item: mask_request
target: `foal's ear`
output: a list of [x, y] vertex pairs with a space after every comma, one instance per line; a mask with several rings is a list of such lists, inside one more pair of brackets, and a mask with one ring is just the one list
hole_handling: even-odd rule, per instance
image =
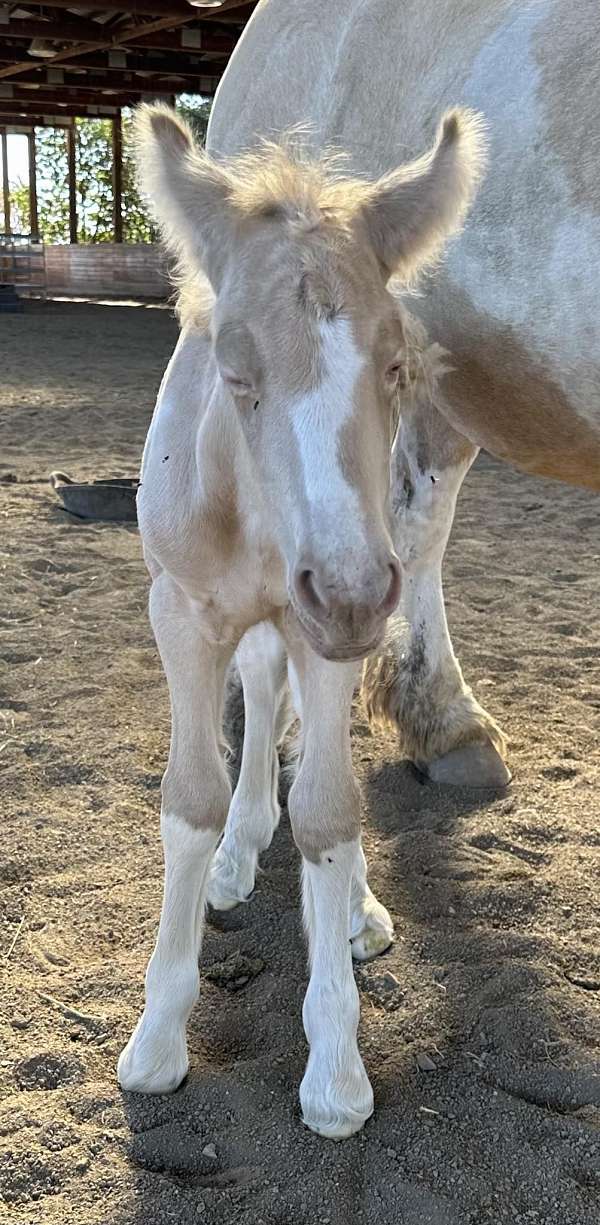
[[446, 239], [459, 228], [473, 198], [484, 167], [486, 150], [485, 126], [481, 116], [469, 110], [455, 109], [443, 115], [433, 148], [419, 159], [387, 174], [374, 184], [372, 197], [362, 210], [369, 235], [379, 260], [388, 276], [395, 274], [409, 281], [421, 266], [431, 262], [439, 255]]
[[233, 211], [229, 201], [230, 186], [227, 171], [197, 148], [189, 126], [181, 120], [173, 109], [161, 104], [146, 104], [136, 109], [134, 121], [134, 136], [140, 187], [149, 198], [166, 242], [180, 257], [201, 265], [214, 288], [218, 288], [227, 255]]

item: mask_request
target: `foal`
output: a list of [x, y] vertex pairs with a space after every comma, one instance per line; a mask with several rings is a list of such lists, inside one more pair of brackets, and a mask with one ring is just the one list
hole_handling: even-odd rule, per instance
[[[356, 1044], [359, 1004], [350, 955], [372, 956], [392, 939], [391, 920], [368, 889], [360, 838], [360, 799], [351, 764], [349, 713], [362, 658], [378, 648], [400, 592], [400, 569], [391, 536], [390, 455], [398, 419], [400, 385], [408, 356], [403, 314], [386, 285], [393, 272], [406, 280], [438, 254], [447, 235], [458, 227], [471, 198], [482, 154], [477, 119], [462, 111], [447, 113], [430, 154], [374, 183], [344, 178], [331, 164], [306, 161], [284, 146], [265, 145], [230, 162], [214, 162], [195, 150], [188, 130], [168, 109], [153, 105], [137, 112], [140, 172], [167, 241], [179, 256], [181, 336], [164, 378], [145, 450], [137, 512], [151, 580], [150, 617], [168, 681], [172, 708], [172, 741], [162, 794], [165, 891], [157, 942], [146, 973], [146, 1009], [119, 1061], [118, 1076], [124, 1089], [160, 1093], [176, 1089], [187, 1071], [186, 1023], [199, 991], [198, 958], [207, 893], [215, 905], [232, 905], [251, 889], [258, 854], [268, 844], [278, 817], [276, 747], [282, 729], [286, 652], [302, 736], [299, 766], [289, 797], [290, 821], [302, 859], [304, 911], [310, 951], [310, 978], [302, 1015], [310, 1051], [300, 1093], [304, 1122], [322, 1135], [338, 1139], [357, 1131], [373, 1111], [372, 1091]], [[220, 747], [225, 674], [237, 647], [248, 715], [241, 782], [233, 801]], [[210, 297], [202, 301], [201, 270], [211, 284]], [[225, 830], [210, 882], [211, 860]]]

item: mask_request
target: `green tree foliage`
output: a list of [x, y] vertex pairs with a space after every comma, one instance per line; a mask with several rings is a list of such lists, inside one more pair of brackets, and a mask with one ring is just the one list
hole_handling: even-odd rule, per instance
[[67, 138], [65, 130], [61, 128], [38, 128], [36, 134], [38, 214], [40, 234], [44, 241], [50, 243], [63, 243], [69, 241], [68, 164], [67, 153]]
[[11, 218], [11, 228], [14, 233], [28, 234], [30, 231], [30, 214], [29, 191], [27, 185], [19, 181], [11, 187], [10, 194]]
[[[80, 242], [113, 242], [112, 127], [110, 119], [76, 119], [76, 167], [78, 238]], [[40, 234], [46, 243], [69, 243], [68, 164], [66, 130], [59, 128], [37, 128], [36, 133], [38, 207]], [[122, 193], [123, 237], [125, 242], [154, 242], [158, 235], [145, 203], [137, 189], [133, 154], [130, 137], [132, 113], [124, 110], [122, 117], [123, 133], [123, 186]], [[177, 109], [189, 122], [199, 143], [204, 144], [211, 103], [185, 95], [178, 102]], [[11, 207], [13, 211], [13, 230], [26, 233], [30, 230], [28, 187], [18, 182], [11, 190]]]

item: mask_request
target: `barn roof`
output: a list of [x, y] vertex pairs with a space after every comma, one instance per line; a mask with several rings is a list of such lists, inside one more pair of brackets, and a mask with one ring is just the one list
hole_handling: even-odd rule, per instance
[[122, 108], [150, 98], [170, 99], [181, 93], [212, 95], [257, 0], [128, 0], [82, 0], [81, 6], [72, 0], [48, 0], [39, 4], [24, 2], [0, 5], [0, 127], [8, 131], [29, 131], [35, 126], [67, 124], [76, 116], [112, 116]]

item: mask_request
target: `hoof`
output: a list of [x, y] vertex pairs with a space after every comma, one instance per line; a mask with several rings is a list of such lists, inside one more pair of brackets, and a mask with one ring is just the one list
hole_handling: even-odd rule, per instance
[[350, 933], [351, 953], [354, 960], [361, 961], [368, 961], [386, 952], [393, 943], [394, 931], [392, 920], [386, 909], [368, 889], [359, 906], [352, 912]]
[[366, 929], [360, 935], [351, 939], [351, 952], [353, 960], [362, 961], [369, 961], [389, 950], [393, 942], [393, 933], [375, 929]]
[[307, 1071], [300, 1088], [300, 1101], [304, 1125], [323, 1138], [338, 1141], [348, 1138], [362, 1129], [374, 1110], [373, 1093], [361, 1060], [358, 1060], [358, 1066], [344, 1083], [343, 1069], [329, 1084], [324, 1076], [316, 1085]]
[[504, 788], [511, 782], [511, 774], [499, 752], [490, 744], [475, 743], [455, 749], [425, 765], [418, 766], [428, 778], [437, 784], [478, 788]]
[[169, 1026], [166, 1030], [159, 1024], [153, 1024], [143, 1016], [118, 1060], [117, 1072], [118, 1083], [123, 1090], [148, 1094], [166, 1094], [174, 1092], [182, 1083], [188, 1073], [188, 1062], [184, 1027]]
[[240, 864], [219, 848], [216, 853], [212, 864], [207, 893], [207, 899], [213, 909], [220, 911], [228, 911], [250, 900], [253, 895], [255, 886], [256, 854], [249, 855], [247, 861]]

